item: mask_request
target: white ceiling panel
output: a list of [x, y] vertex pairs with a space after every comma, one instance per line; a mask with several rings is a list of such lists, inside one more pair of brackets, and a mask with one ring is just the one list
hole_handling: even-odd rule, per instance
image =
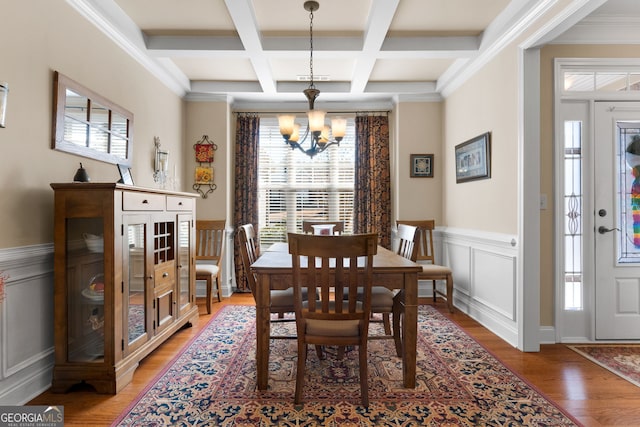
[[[296, 0], [252, 0], [258, 26], [261, 32], [270, 34], [287, 33], [292, 32], [307, 35], [309, 31], [309, 12], [304, 9], [304, 1]], [[320, 7], [314, 14], [314, 32], [353, 32], [362, 33], [365, 28], [373, 0], [319, 0]]]
[[190, 77], [191, 80], [209, 80], [232, 81], [255, 81], [257, 77], [249, 59], [240, 59], [232, 58], [224, 59], [202, 58], [176, 58], [172, 60], [180, 70]]
[[223, 0], [101, 0], [106, 2], [115, 1], [136, 24], [142, 31], [151, 30], [217, 30], [234, 31], [235, 27]]
[[402, 0], [390, 28], [391, 32], [468, 32], [477, 34], [485, 29], [509, 4], [511, 0]]
[[[351, 81], [354, 68], [354, 60], [340, 59], [323, 59], [315, 58], [313, 64], [314, 74], [314, 78], [318, 81], [327, 79], [333, 81]], [[275, 59], [271, 61], [273, 75], [277, 81], [297, 81], [299, 76], [309, 76], [309, 58], [301, 59]]]
[[441, 74], [445, 72], [454, 61], [450, 59], [419, 59], [415, 60], [409, 59], [400, 60], [390, 59], [377, 60], [369, 79], [369, 81], [437, 81]]

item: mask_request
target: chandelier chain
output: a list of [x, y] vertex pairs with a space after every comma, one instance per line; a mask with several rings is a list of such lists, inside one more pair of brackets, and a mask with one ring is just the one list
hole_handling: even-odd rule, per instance
[[311, 8], [309, 16], [310, 18], [310, 24], [309, 28], [310, 36], [310, 59], [309, 63], [310, 71], [310, 88], [315, 88], [314, 82], [313, 65], [313, 16], [314, 18], [313, 12], [313, 8]]

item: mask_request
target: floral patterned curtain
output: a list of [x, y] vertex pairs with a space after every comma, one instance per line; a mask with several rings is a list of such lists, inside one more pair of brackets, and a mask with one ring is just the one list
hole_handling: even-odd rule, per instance
[[378, 232], [380, 245], [387, 248], [391, 248], [391, 215], [389, 134], [388, 115], [384, 115], [358, 114], [356, 118], [356, 146], [354, 204], [353, 222], [354, 226], [354, 233], [363, 233]]
[[[254, 113], [239, 113], [236, 122], [235, 169], [234, 225], [236, 232], [241, 225], [252, 223], [258, 233], [258, 168], [259, 146], [259, 134], [260, 118]], [[237, 288], [237, 292], [250, 292], [238, 245], [238, 239], [234, 238], [234, 259]]]

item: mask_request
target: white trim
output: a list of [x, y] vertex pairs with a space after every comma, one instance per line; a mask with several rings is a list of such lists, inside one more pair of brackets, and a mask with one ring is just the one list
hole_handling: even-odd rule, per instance
[[519, 258], [517, 286], [518, 303], [518, 348], [524, 351], [540, 351], [539, 335], [540, 315], [540, 207], [539, 202], [540, 186], [540, 54], [538, 49], [519, 50], [519, 93], [518, 148], [518, 206], [518, 231], [519, 239], [522, 243], [519, 247]]

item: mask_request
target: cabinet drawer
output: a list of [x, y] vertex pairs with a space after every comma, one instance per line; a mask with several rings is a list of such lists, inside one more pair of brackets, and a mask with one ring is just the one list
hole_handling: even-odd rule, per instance
[[193, 200], [192, 198], [172, 196], [167, 196], [167, 210], [174, 211], [191, 211], [193, 206]]
[[175, 263], [172, 261], [157, 265], [154, 270], [154, 274], [155, 284], [156, 288], [169, 284], [173, 284], [175, 279]]
[[151, 211], [162, 211], [165, 207], [165, 195], [133, 192], [123, 192], [123, 210], [132, 211], [138, 210]]

